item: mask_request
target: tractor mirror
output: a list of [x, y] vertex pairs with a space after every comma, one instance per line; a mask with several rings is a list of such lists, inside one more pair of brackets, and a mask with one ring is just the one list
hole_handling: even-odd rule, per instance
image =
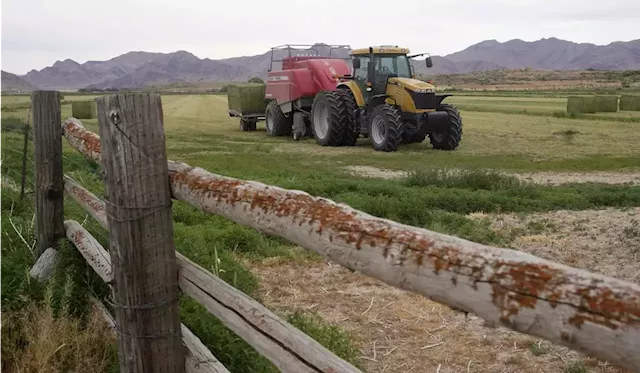
[[354, 69], [358, 69], [361, 68], [361, 60], [358, 58], [357, 58], [353, 60], [353, 67]]
[[431, 68], [433, 65], [431, 57], [429, 57], [431, 56], [427, 57], [425, 61], [426, 61], [426, 64], [427, 68]]

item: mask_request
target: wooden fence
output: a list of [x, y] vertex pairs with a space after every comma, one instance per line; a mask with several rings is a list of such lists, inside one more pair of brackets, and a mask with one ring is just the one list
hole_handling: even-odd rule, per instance
[[[635, 371], [640, 371], [640, 285], [576, 269], [513, 250], [493, 247], [375, 217], [335, 202], [302, 192], [218, 175], [197, 167], [166, 160], [161, 102], [159, 95], [139, 93], [111, 95], [97, 99], [100, 136], [85, 129], [80, 121], [72, 117], [60, 124], [60, 107], [53, 104], [57, 92], [36, 92], [32, 98], [36, 138], [37, 215], [49, 224], [38, 225], [38, 248], [53, 248], [62, 231], [104, 281], [111, 286], [116, 303], [113, 325], [117, 330], [122, 372], [191, 372], [227, 372], [225, 368], [190, 330], [180, 323], [177, 302], [178, 289], [194, 299], [284, 372], [356, 372], [360, 371], [269, 310], [174, 250], [172, 237], [171, 198], [191, 204], [205, 213], [220, 215], [235, 222], [293, 242], [343, 266], [436, 301], [522, 333], [536, 336]], [[98, 198], [63, 173], [61, 164], [62, 136], [78, 151], [101, 166], [105, 182], [105, 200]], [[77, 221], [62, 221], [62, 190], [91, 214], [109, 232], [110, 250], [105, 250]], [[178, 344], [188, 347], [184, 357]], [[164, 338], [143, 338], [151, 334]]]

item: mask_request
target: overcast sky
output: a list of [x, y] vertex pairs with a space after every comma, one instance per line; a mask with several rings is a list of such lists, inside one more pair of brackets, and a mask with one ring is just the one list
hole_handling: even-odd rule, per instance
[[358, 47], [381, 44], [398, 44], [409, 48], [414, 52], [429, 52], [435, 55], [443, 55], [463, 49], [482, 40], [495, 39], [502, 42], [516, 38], [531, 41], [551, 36], [576, 42], [589, 42], [602, 45], [615, 41], [626, 41], [640, 38], [640, 0], [380, 0], [233, 0], [229, 1], [201, 0], [113, 0], [106, 1], [84, 0], [2, 0], [2, 70], [20, 74], [52, 65], [55, 61], [70, 58], [81, 63], [91, 60], [105, 60], [133, 50], [157, 52], [189, 51], [201, 58], [208, 57], [214, 59], [263, 53], [271, 46], [288, 43], [312, 44], [316, 42], [347, 44]]

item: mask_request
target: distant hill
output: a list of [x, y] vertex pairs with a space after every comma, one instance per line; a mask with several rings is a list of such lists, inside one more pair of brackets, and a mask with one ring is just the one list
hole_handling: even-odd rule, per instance
[[1, 71], [1, 88], [3, 92], [29, 92], [39, 88], [31, 84], [21, 77], [17, 75], [3, 71]]
[[[245, 81], [254, 76], [265, 77], [270, 65], [271, 51], [259, 55], [238, 57], [218, 60], [201, 59], [186, 51], [179, 51], [172, 53], [152, 53], [137, 51], [128, 53], [106, 61], [91, 61], [81, 64], [69, 59], [57, 62], [39, 71], [33, 70], [22, 77], [29, 83], [44, 89], [113, 88], [141, 88], [172, 83], [190, 83], [210, 81]], [[434, 67], [428, 70], [422, 61], [413, 61], [417, 73], [432, 75], [468, 73], [472, 72], [530, 67], [535, 70], [583, 70], [588, 69], [611, 70], [640, 70], [640, 39], [627, 42], [616, 42], [603, 46], [585, 43], [576, 43], [555, 38], [549, 38], [531, 42], [515, 39], [503, 43], [493, 40], [483, 41], [458, 52], [444, 56], [433, 56]], [[326, 44], [316, 43], [313, 50], [303, 50], [298, 52], [326, 54], [330, 51]], [[332, 51], [339, 57], [346, 57], [349, 52], [345, 49]]]
[[516, 68], [529, 67], [540, 70], [584, 70], [588, 69], [607, 70], [633, 70], [640, 69], [640, 39], [627, 42], [615, 42], [605, 46], [600, 46], [588, 43], [575, 43], [555, 38], [546, 38], [531, 43], [516, 39], [501, 43], [494, 40], [481, 42], [466, 49], [446, 56], [450, 60], [457, 63], [473, 60], [483, 61], [500, 65], [506, 68]]

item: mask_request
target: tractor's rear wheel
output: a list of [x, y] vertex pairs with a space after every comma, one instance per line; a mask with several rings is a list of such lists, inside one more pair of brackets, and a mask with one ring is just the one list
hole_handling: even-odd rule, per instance
[[429, 132], [430, 141], [434, 149], [447, 150], [453, 150], [457, 148], [461, 140], [462, 132], [462, 120], [459, 111], [453, 106], [449, 104], [441, 104], [437, 109], [437, 111], [446, 111], [449, 116], [447, 129], [442, 132]]
[[292, 116], [286, 117], [275, 100], [271, 100], [268, 104], [266, 108], [265, 115], [265, 125], [268, 135], [273, 136], [290, 136], [293, 124]]
[[350, 119], [348, 126], [344, 127], [344, 132], [342, 136], [342, 145], [347, 146], [352, 146], [356, 145], [359, 136], [358, 125], [356, 117], [356, 112], [358, 107], [354, 96], [350, 89], [346, 88], [340, 88], [337, 90], [346, 106], [347, 114]]
[[351, 125], [351, 115], [348, 111], [346, 102], [343, 98], [342, 94], [336, 91], [322, 91], [317, 94], [313, 101], [311, 113], [311, 117], [313, 134], [318, 144], [324, 146], [340, 146], [344, 144], [345, 132]]
[[396, 151], [399, 145], [402, 141], [403, 130], [403, 126], [400, 113], [396, 108], [386, 103], [384, 103], [374, 108], [369, 116], [369, 137], [375, 150], [380, 151], [389, 152]]

